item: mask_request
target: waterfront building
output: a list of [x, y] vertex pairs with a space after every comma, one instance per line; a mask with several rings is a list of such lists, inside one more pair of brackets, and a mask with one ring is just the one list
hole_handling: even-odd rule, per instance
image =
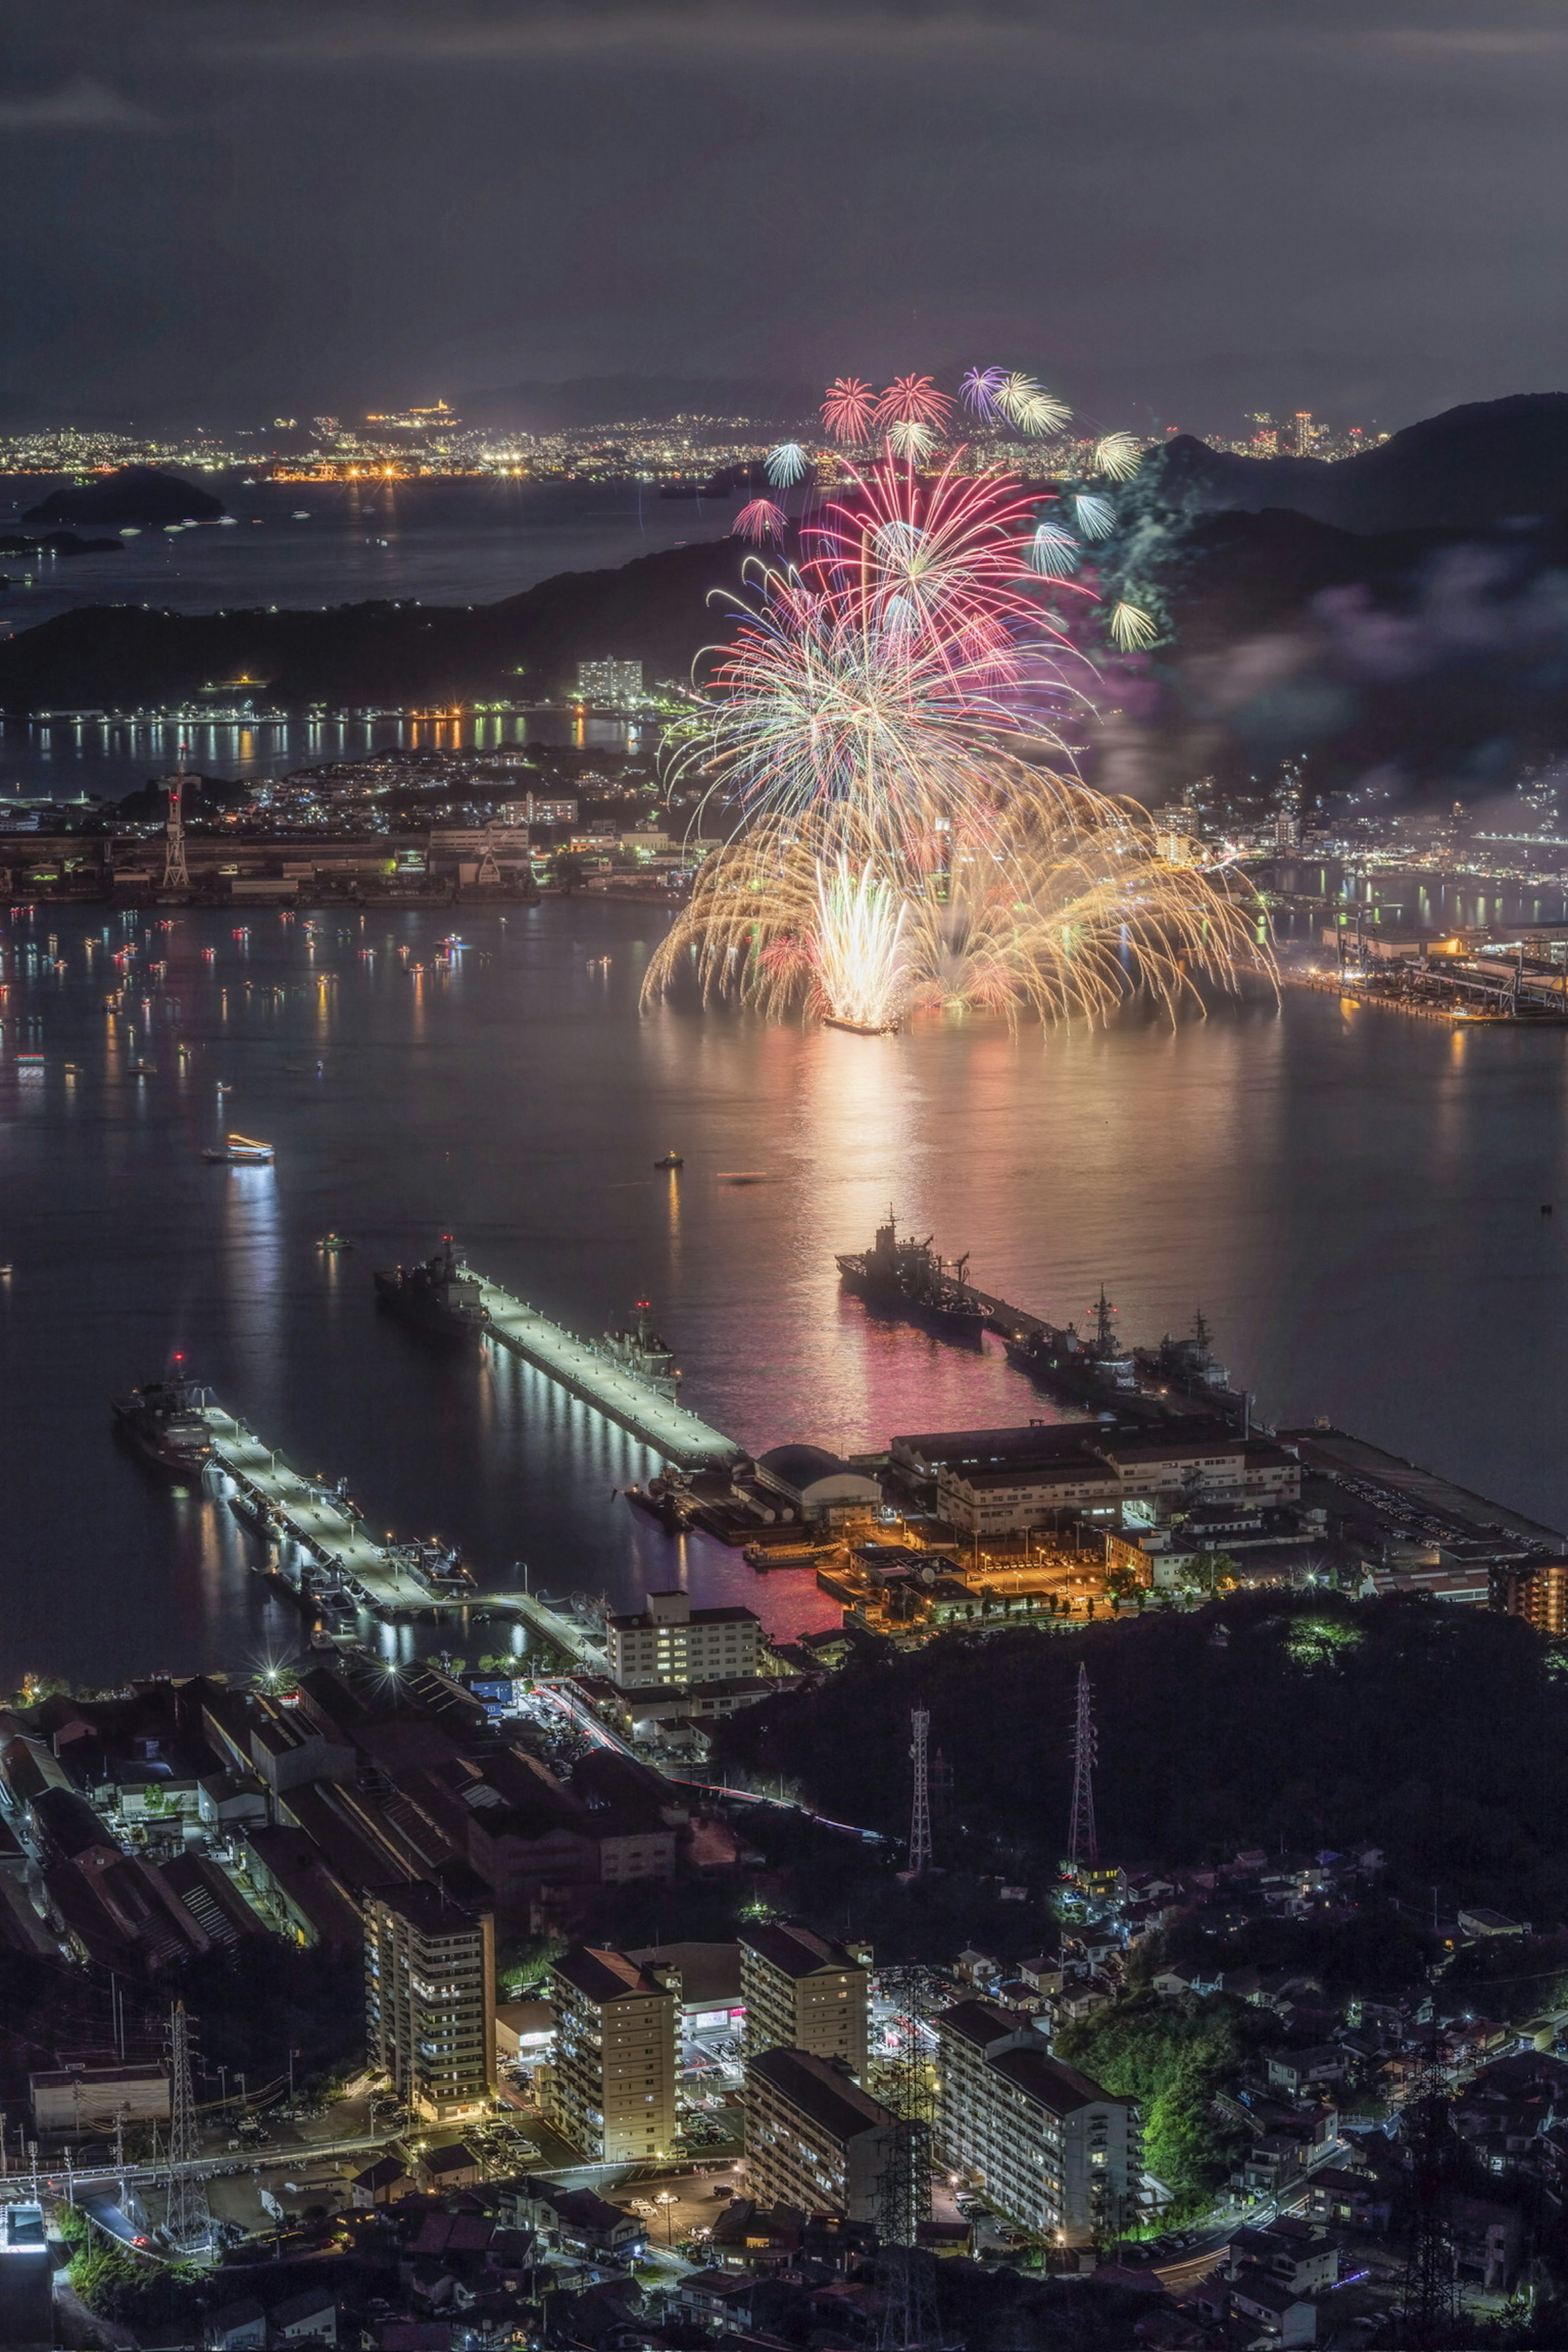
[[879, 2219], [879, 2188], [893, 2163], [900, 2124], [891, 2111], [868, 2094], [831, 2060], [800, 2050], [775, 2046], [747, 2059], [744, 2099], [748, 2195], [760, 2206], [784, 2206], [872, 2223]]
[[552, 1965], [550, 1997], [556, 2021], [552, 2099], [554, 2118], [563, 2134], [593, 2161], [633, 2162], [673, 2155], [677, 2125], [677, 1996], [649, 1969], [615, 1949], [578, 1945]]
[[867, 2063], [868, 1970], [843, 1947], [802, 1926], [781, 1921], [748, 1922], [740, 1930], [741, 1989], [746, 2014], [745, 2046], [748, 2055], [781, 2046], [843, 2064], [857, 2078], [864, 2074]]
[[752, 1612], [738, 1606], [693, 1610], [686, 1591], [649, 1592], [646, 1610], [634, 1614], [612, 1615], [606, 1622], [605, 1643], [611, 1680], [621, 1689], [637, 1689], [666, 1684], [689, 1685], [756, 1676], [760, 1659], [761, 1624]]
[[611, 709], [634, 708], [644, 699], [643, 661], [612, 658], [580, 660], [577, 666], [577, 698], [596, 708]]
[[1011, 2220], [1037, 2236], [1076, 2246], [1119, 2232], [1133, 2216], [1142, 2174], [1141, 2130], [1135, 2104], [1111, 2095], [1085, 2075], [1050, 2055], [1041, 2034], [1017, 2014], [991, 2002], [971, 2000], [940, 2014], [935, 2021], [940, 2056], [935, 2144], [938, 2159], [983, 2186], [988, 2200]]
[[395, 2091], [414, 2114], [439, 2124], [478, 2115], [485, 2110], [495, 2090], [494, 1940], [493, 1914], [466, 1914], [429, 1885], [412, 1883], [373, 1890], [364, 1897], [367, 2049], [370, 2065], [389, 2077]]
[[1099, 1432], [1089, 1423], [909, 1434], [891, 1440], [894, 1467], [934, 1486], [937, 1514], [948, 1524], [979, 1537], [1019, 1532], [1051, 1522], [1062, 1511], [1113, 1527], [1127, 1511], [1130, 1522], [1146, 1519], [1173, 1497], [1189, 1506], [1215, 1500], [1258, 1510], [1299, 1502], [1301, 1467], [1296, 1452], [1268, 1439], [1232, 1437], [1220, 1430], [1194, 1435], [1149, 1430]]

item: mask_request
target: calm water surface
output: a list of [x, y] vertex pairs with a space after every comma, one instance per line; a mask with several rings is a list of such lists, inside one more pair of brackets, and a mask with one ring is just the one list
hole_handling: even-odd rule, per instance
[[[1270, 1421], [1333, 1418], [1560, 1526], [1568, 1523], [1568, 1473], [1559, 1435], [1568, 1234], [1568, 1033], [1458, 1034], [1309, 995], [1227, 1005], [1173, 1032], [1152, 1018], [1055, 1037], [936, 1024], [883, 1041], [671, 1008], [640, 1018], [637, 994], [658, 919], [628, 907], [559, 904], [461, 916], [468, 950], [437, 967], [438, 915], [218, 916], [14, 915], [0, 1014], [0, 1346], [7, 1408], [0, 1423], [0, 1685], [31, 1664], [85, 1678], [247, 1662], [298, 1643], [299, 1622], [249, 1571], [250, 1539], [217, 1502], [173, 1495], [111, 1440], [110, 1393], [162, 1371], [174, 1350], [305, 1470], [347, 1474], [372, 1526], [457, 1539], [482, 1581], [607, 1591], [621, 1603], [680, 1578], [700, 1601], [741, 1600], [782, 1631], [827, 1621], [809, 1574], [754, 1578], [737, 1554], [700, 1538], [673, 1545], [613, 1491], [648, 1473], [646, 1450], [510, 1360], [452, 1360], [374, 1309], [370, 1273], [455, 1231], [479, 1266], [580, 1329], [598, 1330], [651, 1295], [699, 1412], [753, 1448], [797, 1437], [857, 1450], [905, 1430], [1016, 1421], [1053, 1411], [991, 1344], [971, 1352], [874, 1319], [838, 1292], [832, 1252], [863, 1244], [889, 1202], [994, 1291], [1061, 1318], [1082, 1315], [1103, 1277], [1131, 1339], [1184, 1328], [1199, 1304]], [[276, 1142], [274, 1171], [208, 1167], [199, 1150], [229, 1125]], [[166, 959], [165, 980], [106, 1013], [112, 949]], [[686, 1155], [679, 1177], [655, 1176], [650, 1162], [672, 1144]], [[315, 1246], [333, 1228], [357, 1244], [341, 1258]], [[734, 1169], [767, 1171], [765, 1185], [721, 1183]], [[17, 1052], [43, 1051], [41, 1079], [18, 1071]]]

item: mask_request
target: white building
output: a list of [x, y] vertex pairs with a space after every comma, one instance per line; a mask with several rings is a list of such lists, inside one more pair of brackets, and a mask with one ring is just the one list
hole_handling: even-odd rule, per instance
[[935, 2019], [940, 2052], [935, 2145], [939, 2159], [977, 2182], [1002, 2213], [1035, 2235], [1074, 2246], [1118, 2233], [1134, 2215], [1142, 2174], [1142, 2141], [1137, 2108], [1050, 2055], [1041, 2034], [1014, 2013], [989, 2002], [971, 2000]]
[[553, 2107], [561, 2129], [592, 2161], [620, 2162], [666, 2158], [673, 2155], [677, 2118], [676, 1996], [648, 1969], [613, 1948], [578, 1946], [552, 1964], [550, 1998], [555, 2017]]
[[644, 699], [642, 660], [603, 658], [579, 662], [577, 672], [577, 699], [599, 709], [623, 709], [634, 707]]
[[867, 2066], [868, 1970], [841, 1946], [804, 1927], [783, 1921], [746, 1922], [740, 1933], [740, 1970], [746, 2018], [746, 2050], [752, 2054], [777, 2045], [844, 2063], [857, 2078], [864, 2075]]
[[751, 1678], [758, 1675], [762, 1628], [754, 1613], [740, 1606], [693, 1610], [684, 1591], [649, 1593], [645, 1612], [609, 1617], [606, 1627], [606, 1648], [610, 1676], [620, 1689], [629, 1689]]

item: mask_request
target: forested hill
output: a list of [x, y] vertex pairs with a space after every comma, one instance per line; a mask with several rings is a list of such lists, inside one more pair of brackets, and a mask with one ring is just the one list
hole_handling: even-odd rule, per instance
[[941, 1749], [953, 1775], [949, 1853], [1013, 1852], [1021, 1867], [1051, 1870], [1064, 1848], [1069, 1802], [1074, 1683], [1080, 1660], [1089, 1665], [1100, 1735], [1096, 1799], [1101, 1853], [1133, 1864], [1229, 1859], [1240, 1846], [1343, 1851], [1364, 1840], [1387, 1851], [1393, 1881], [1427, 1903], [1436, 1882], [1447, 1900], [1486, 1903], [1541, 1923], [1568, 1917], [1568, 1654], [1512, 1618], [1421, 1601], [1360, 1603], [1256, 1592], [1182, 1617], [1162, 1612], [1068, 1635], [1026, 1629], [988, 1638], [950, 1633], [917, 1654], [863, 1659], [810, 1694], [787, 1696], [726, 1720], [715, 1732], [716, 1760], [795, 1780], [824, 1812], [903, 1836], [909, 1818], [909, 1710], [918, 1698], [931, 1708], [931, 1746]]
[[283, 708], [369, 703], [395, 707], [511, 698], [553, 690], [572, 678], [578, 660], [609, 656], [642, 659], [649, 677], [683, 680], [703, 647], [726, 635], [725, 614], [710, 601], [711, 591], [739, 588], [745, 548], [731, 539], [658, 551], [616, 569], [559, 574], [513, 597], [488, 605], [452, 608], [379, 602], [307, 611], [235, 610], [195, 616], [130, 605], [94, 606], [65, 614], [0, 644], [0, 708], [15, 711], [68, 708], [130, 709], [177, 704], [229, 680], [249, 680], [258, 703]]

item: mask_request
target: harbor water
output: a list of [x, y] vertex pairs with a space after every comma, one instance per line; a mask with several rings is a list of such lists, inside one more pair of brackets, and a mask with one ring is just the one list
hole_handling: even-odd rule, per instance
[[[373, 1269], [425, 1255], [451, 1231], [480, 1270], [575, 1331], [619, 1328], [644, 1297], [679, 1356], [691, 1410], [752, 1450], [794, 1439], [869, 1451], [900, 1432], [1019, 1422], [1058, 1411], [989, 1339], [967, 1348], [877, 1317], [840, 1292], [832, 1254], [864, 1247], [889, 1206], [995, 1295], [1080, 1326], [1103, 1279], [1129, 1341], [1186, 1328], [1201, 1306], [1234, 1372], [1270, 1423], [1332, 1419], [1558, 1527], [1568, 1522], [1568, 1479], [1556, 1424], [1568, 1351], [1568, 1033], [1448, 1034], [1299, 992], [1226, 1002], [1173, 1028], [1149, 1011], [1099, 1031], [1041, 1034], [937, 1020], [879, 1040], [677, 1004], [643, 1015], [637, 992], [664, 917], [582, 900], [456, 913], [465, 947], [442, 949], [451, 913], [18, 910], [6, 931], [0, 1048], [0, 1685], [31, 1667], [89, 1682], [142, 1670], [247, 1666], [300, 1644], [299, 1616], [252, 1572], [256, 1539], [214, 1496], [172, 1488], [112, 1437], [109, 1397], [166, 1370], [175, 1357], [301, 1471], [345, 1478], [371, 1531], [458, 1543], [481, 1586], [605, 1593], [620, 1607], [679, 1580], [701, 1602], [743, 1601], [782, 1633], [830, 1621], [809, 1570], [754, 1576], [740, 1554], [702, 1537], [674, 1542], [624, 1497], [656, 1465], [646, 1448], [511, 1356], [442, 1349], [374, 1307]], [[275, 1144], [272, 1167], [210, 1165], [201, 1151], [231, 1128]], [[504, 1646], [500, 1626], [447, 1637], [470, 1653]]]

